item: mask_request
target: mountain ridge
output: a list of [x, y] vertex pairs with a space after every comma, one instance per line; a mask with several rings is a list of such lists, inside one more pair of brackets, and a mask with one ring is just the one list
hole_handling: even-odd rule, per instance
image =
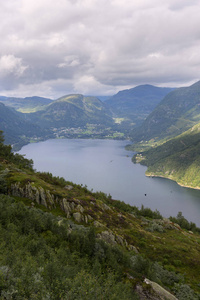
[[109, 99], [105, 101], [106, 105], [112, 110], [113, 114], [118, 117], [125, 118], [129, 119], [129, 122], [135, 123], [135, 126], [137, 126], [142, 123], [142, 122], [153, 110], [163, 98], [167, 94], [174, 90], [173, 88], [158, 87], [147, 84], [143, 85], [137, 86], [133, 88], [120, 91]]
[[169, 138], [178, 135], [187, 130], [196, 124], [200, 121], [200, 81], [199, 81], [188, 87], [178, 88], [165, 96], [164, 98], [158, 105], [154, 110], [146, 119], [141, 126], [133, 131], [131, 136], [134, 141], [138, 142], [138, 141], [154, 139], [157, 140], [165, 138]]

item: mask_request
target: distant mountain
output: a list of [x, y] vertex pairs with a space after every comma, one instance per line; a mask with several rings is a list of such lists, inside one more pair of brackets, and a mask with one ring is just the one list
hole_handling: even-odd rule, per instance
[[64, 127], [79, 127], [84, 126], [88, 123], [93, 124], [98, 124], [102, 125], [109, 126], [113, 124], [112, 118], [110, 114], [103, 103], [98, 98], [94, 97], [86, 97], [82, 95], [78, 94], [74, 95], [70, 95], [64, 96], [54, 101], [48, 105], [42, 110], [34, 113], [26, 114], [27, 119], [37, 124], [43, 128], [48, 128], [53, 127], [57, 128]]
[[28, 112], [26, 113], [33, 112], [43, 109], [46, 105], [50, 104], [53, 100], [49, 99], [50, 98], [37, 97], [37, 96], [22, 98], [8, 97], [0, 96], [0, 102], [4, 103], [5, 105], [13, 108], [18, 111], [23, 112]]
[[97, 98], [103, 102], [108, 100], [108, 98], [109, 100], [111, 96], [96, 96]]
[[5, 142], [7, 144], [12, 144], [19, 143], [23, 144], [27, 142], [31, 137], [37, 136], [38, 137], [44, 134], [38, 126], [31, 123], [25, 120], [24, 119], [24, 115], [21, 113], [15, 111], [14, 109], [7, 107], [2, 103], [0, 103], [0, 130], [3, 130], [4, 134]]
[[155, 109], [147, 118], [140, 127], [134, 130], [132, 137], [134, 141], [140, 141], [144, 140], [170, 138], [180, 134], [200, 122], [200, 81], [190, 86], [177, 89], [168, 94], [160, 103]]
[[148, 169], [146, 173], [149, 176], [156, 176], [165, 177], [174, 180], [180, 184], [189, 187], [196, 188], [200, 188], [200, 175], [199, 171], [200, 165], [200, 122], [187, 131], [178, 136], [155, 148], [152, 148], [136, 155], [133, 160], [136, 162], [139, 158], [140, 163], [147, 165]]
[[139, 125], [154, 109], [163, 98], [174, 89], [170, 88], [163, 88], [157, 87], [150, 85], [141, 85], [134, 88], [129, 89], [121, 91], [116, 94], [106, 101], [105, 102], [107, 106], [113, 113], [115, 117], [121, 118], [125, 118], [125, 120], [128, 120], [135, 125]]

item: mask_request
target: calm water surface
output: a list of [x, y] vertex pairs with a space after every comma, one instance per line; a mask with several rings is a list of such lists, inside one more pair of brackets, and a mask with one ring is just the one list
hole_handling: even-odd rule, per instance
[[146, 167], [131, 162], [132, 152], [125, 151], [124, 146], [129, 142], [125, 141], [101, 140], [65, 139], [61, 140], [49, 140], [24, 146], [19, 153], [25, 154], [27, 158], [33, 159], [34, 163], [34, 168], [40, 171], [46, 171], [50, 172], [55, 176], [59, 176], [78, 184], [82, 184], [95, 191], [101, 191], [111, 195], [113, 199], [122, 200], [127, 203], [138, 206], [140, 208], [142, 204], [146, 207], [149, 207], [154, 210], [158, 209], [164, 217], [175, 216], [180, 210], [186, 218], [200, 226], [200, 191], [184, 188], [179, 186], [174, 182], [166, 179], [158, 178], [149, 178], [145, 176]]

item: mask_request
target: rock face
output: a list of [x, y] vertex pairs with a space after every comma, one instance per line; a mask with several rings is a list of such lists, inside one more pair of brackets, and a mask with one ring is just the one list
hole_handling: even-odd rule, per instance
[[134, 251], [135, 253], [139, 253], [138, 252], [137, 248], [132, 245], [127, 243], [126, 238], [125, 240], [122, 236], [116, 235], [111, 231], [105, 230], [107, 231], [102, 231], [101, 233], [97, 234], [97, 237], [101, 239], [110, 244], [114, 245], [118, 244], [122, 246], [127, 248], [130, 251]]
[[156, 294], [161, 298], [158, 299], [167, 300], [178, 300], [175, 296], [170, 293], [158, 284], [154, 282], [149, 280], [150, 279], [145, 279], [144, 282], [152, 287], [152, 288]]
[[84, 214], [84, 209], [80, 203], [81, 202], [77, 199], [71, 200], [67, 200], [66, 198], [60, 199], [59, 200], [52, 194], [51, 194], [49, 190], [44, 190], [41, 186], [39, 187], [35, 187], [32, 183], [28, 182], [25, 186], [21, 186], [20, 182], [12, 184], [11, 183], [10, 194], [13, 196], [21, 197], [30, 199], [32, 202], [32, 206], [33, 208], [35, 202], [38, 204], [43, 205], [48, 208], [51, 209], [56, 207], [56, 202], [65, 213], [67, 218], [73, 217], [76, 222], [79, 223], [83, 223], [81, 222], [88, 224], [88, 222], [93, 221], [93, 218], [88, 214]]
[[36, 187], [29, 182], [29, 183], [22, 187], [21, 188], [20, 183], [17, 183], [11, 184], [10, 193], [13, 196], [15, 196], [27, 198], [39, 204], [43, 205], [48, 208], [52, 208], [55, 207], [55, 202], [54, 195], [50, 194], [51, 193], [47, 190], [46, 192], [42, 187]]
[[[86, 211], [82, 205], [80, 200], [76, 199], [70, 199], [63, 198], [59, 199], [52, 194], [51, 194], [49, 190], [45, 190], [41, 187], [36, 187], [33, 182], [29, 182], [25, 185], [20, 184], [20, 182], [16, 182], [18, 183], [11, 184], [10, 190], [10, 194], [13, 196], [21, 197], [30, 199], [32, 201], [31, 206], [34, 207], [35, 203], [42, 205], [49, 209], [56, 208], [56, 205], [59, 205], [62, 211], [64, 211], [67, 218], [73, 218], [76, 223], [83, 223], [87, 224], [92, 221], [94, 226], [102, 228], [106, 226], [105, 225], [96, 220], [94, 220], [92, 216], [86, 213]], [[114, 245], [118, 244], [126, 248], [130, 251], [138, 252], [137, 248], [132, 245], [127, 243], [126, 239], [114, 233], [110, 230], [104, 230], [96, 236], [110, 244]], [[105, 204], [101, 202], [101, 206], [104, 212], [112, 209]]]

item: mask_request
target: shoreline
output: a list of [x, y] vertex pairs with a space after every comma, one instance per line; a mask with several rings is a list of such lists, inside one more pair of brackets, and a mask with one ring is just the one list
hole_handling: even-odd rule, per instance
[[150, 177], [154, 178], [152, 177], [154, 177], [166, 179], [176, 182], [179, 186], [190, 189], [196, 190], [200, 190], [200, 187], [193, 187], [185, 185], [181, 183], [180, 183], [174, 179], [171, 178], [166, 176], [151, 174], [146, 174], [145, 172], [145, 176]]
[[[31, 139], [28, 141], [21, 142], [21, 141], [15, 144], [13, 144], [11, 145], [13, 153], [14, 152], [15, 153], [19, 151], [25, 146], [32, 143], [36, 143], [49, 140], [50, 139], [56, 140], [61, 139], [86, 139], [90, 140], [94, 139], [109, 140], [121, 140], [121, 141], [125, 140], [130, 141], [130, 139], [128, 138], [121, 138], [117, 137], [113, 138], [111, 137], [107, 137], [91, 136], [93, 137], [83, 136], [81, 137], [77, 135], [78, 136], [64, 137], [65, 136], [59, 137], [45, 137], [40, 139], [40, 138], [33, 140]], [[126, 151], [131, 151], [129, 150], [128, 150]], [[127, 144], [125, 147], [126, 148]]]

